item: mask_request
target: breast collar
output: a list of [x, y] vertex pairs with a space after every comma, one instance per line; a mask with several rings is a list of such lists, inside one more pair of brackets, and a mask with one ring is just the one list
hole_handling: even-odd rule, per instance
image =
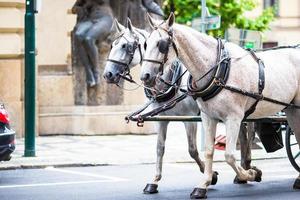
[[163, 80], [164, 83], [168, 85], [169, 85], [168, 89], [166, 90], [162, 93], [158, 94], [154, 94], [152, 90], [148, 89], [145, 88], [144, 91], [148, 99], [153, 99], [158, 103], [164, 102], [168, 101], [174, 97], [178, 91], [181, 84], [182, 78], [179, 77], [182, 75], [182, 64], [177, 58], [172, 64], [171, 68], [173, 68], [173, 69], [170, 76], [169, 75], [169, 80]]
[[[216, 81], [222, 80], [225, 84], [227, 82], [229, 74], [230, 68], [230, 59], [228, 53], [221, 39], [217, 38], [218, 43], [217, 62], [216, 66], [213, 69], [214, 74], [210, 79], [207, 84], [200, 88], [197, 88], [194, 83], [193, 76], [189, 75], [187, 86], [189, 94], [194, 97], [194, 99], [198, 98], [202, 98], [203, 101], [206, 101], [212, 98], [218, 94], [222, 89], [222, 88], [217, 85]], [[209, 74], [207, 73], [201, 78]]]

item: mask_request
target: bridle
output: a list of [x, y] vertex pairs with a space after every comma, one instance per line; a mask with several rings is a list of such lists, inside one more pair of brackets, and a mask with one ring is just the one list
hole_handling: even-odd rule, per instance
[[[142, 63], [142, 59], [143, 57], [141, 48], [141, 44], [139, 42], [139, 38], [136, 33], [133, 34], [134, 40], [135, 41], [131, 42], [124, 36], [124, 33], [121, 34], [121, 35], [116, 38], [116, 40], [121, 39], [122, 37], [128, 42], [125, 44], [123, 44], [122, 49], [124, 49], [126, 50], [126, 54], [129, 54], [130, 56], [128, 62], [124, 62], [109, 58], [108, 57], [107, 61], [110, 62], [120, 65], [124, 67], [124, 70], [123, 75], [128, 76], [126, 75], [130, 75], [130, 69], [129, 65], [130, 65], [133, 59], [136, 49], [140, 50], [139, 51], [140, 57], [140, 63]], [[146, 37], [144, 34], [137, 30], [134, 31], [136, 31], [146, 39]], [[112, 46], [111, 44], [111, 48], [112, 50]]]
[[[173, 39], [173, 31], [171, 30], [167, 30], [163, 28], [160, 26], [156, 26], [154, 30], [156, 30], [160, 29], [166, 32], [167, 33], [169, 37], [166, 39], [162, 39], [158, 42], [157, 46], [160, 53], [164, 54], [164, 57], [162, 61], [150, 59], [144, 58], [141, 60], [144, 62], [148, 62], [152, 63], [159, 64], [159, 74], [162, 75], [164, 66], [166, 63], [168, 59], [168, 55], [171, 44], [176, 54], [176, 57], [178, 57], [178, 50], [176, 45]], [[146, 41], [143, 48], [146, 49], [147, 45]], [[161, 33], [158, 30], [159, 35], [162, 37]]]

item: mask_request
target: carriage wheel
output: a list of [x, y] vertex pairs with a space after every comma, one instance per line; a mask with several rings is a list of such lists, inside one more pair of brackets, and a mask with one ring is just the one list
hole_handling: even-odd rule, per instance
[[286, 131], [286, 135], [285, 144], [288, 157], [290, 161], [290, 162], [295, 169], [299, 172], [300, 172], [300, 151], [299, 146], [296, 140], [294, 133], [289, 126], [287, 126]]

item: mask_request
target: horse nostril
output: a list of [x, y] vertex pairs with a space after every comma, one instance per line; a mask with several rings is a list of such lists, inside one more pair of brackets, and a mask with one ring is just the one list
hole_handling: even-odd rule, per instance
[[111, 72], [107, 72], [105, 75], [106, 80], [107, 79], [111, 79], [113, 75]]
[[142, 81], [148, 81], [150, 78], [150, 74], [148, 73], [147, 73], [143, 74], [143, 76], [141, 78]]

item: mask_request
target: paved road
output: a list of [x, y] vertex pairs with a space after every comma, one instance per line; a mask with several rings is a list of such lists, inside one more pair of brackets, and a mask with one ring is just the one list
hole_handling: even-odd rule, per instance
[[[127, 165], [113, 166], [91, 167], [65, 168], [26, 169], [10, 170], [0, 171], [0, 200], [82, 200], [128, 200], [143, 199], [150, 200], [154, 199], [165, 200], [182, 200], [189, 199], [189, 194], [202, 176], [194, 164], [178, 163], [176, 164], [166, 164], [164, 167], [163, 179], [159, 187], [159, 193], [154, 195], [146, 195], [142, 194], [142, 190], [147, 182], [147, 180], [151, 180], [155, 165]], [[215, 163], [214, 168], [220, 173], [218, 185], [209, 188], [209, 199], [273, 199], [299, 199], [300, 195], [300, 191], [291, 190], [294, 179], [297, 175], [296, 171], [290, 166], [287, 159], [274, 159], [272, 160], [260, 160], [254, 161], [254, 164], [263, 170], [263, 181], [260, 183], [252, 183], [244, 185], [233, 185], [232, 182], [234, 175], [231, 169], [224, 162]]]

